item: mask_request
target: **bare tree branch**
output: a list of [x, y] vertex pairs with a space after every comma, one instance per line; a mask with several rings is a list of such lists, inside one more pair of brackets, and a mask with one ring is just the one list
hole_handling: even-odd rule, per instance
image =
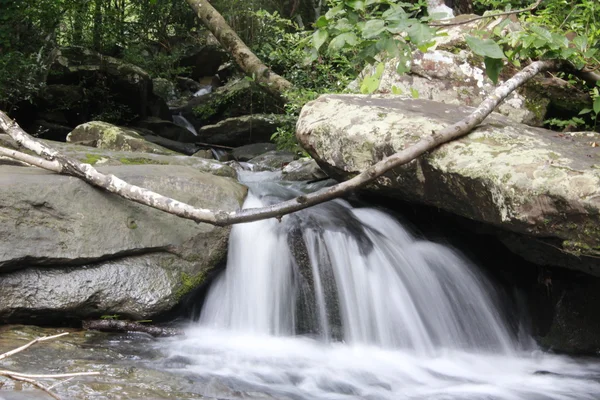
[[389, 170], [409, 162], [440, 145], [465, 135], [479, 124], [514, 90], [539, 73], [548, 70], [558, 69], [562, 64], [556, 61], [535, 61], [501, 85], [466, 118], [437, 132], [425, 137], [413, 145], [397, 153], [385, 158], [349, 180], [319, 191], [266, 207], [245, 209], [231, 212], [196, 208], [190, 205], [161, 195], [141, 187], [132, 185], [112, 175], [104, 175], [88, 164], [84, 164], [64, 156], [28, 135], [15, 123], [10, 120], [4, 113], [0, 112], [0, 128], [6, 132], [18, 143], [49, 160], [58, 162], [61, 167], [60, 173], [77, 177], [91, 184], [130, 200], [188, 219], [220, 226], [253, 221], [274, 217], [278, 217], [307, 208], [344, 195], [379, 177]]
[[59, 334], [55, 335], [37, 338], [22, 346], [5, 353], [1, 354], [0, 355], [0, 360], [2, 360], [13, 355], [25, 350], [35, 344], [41, 342], [58, 338], [63, 336], [68, 335], [68, 332], [64, 332]]
[[[86, 376], [99, 375], [99, 372], [86, 372], [57, 374], [28, 374], [6, 370], [0, 370], [0, 375], [16, 381], [28, 383], [43, 391], [56, 400], [60, 400], [60, 397], [54, 393], [51, 389], [64, 382], [79, 376]], [[25, 350], [35, 344], [41, 342], [58, 338], [69, 334], [67, 331], [56, 335], [37, 338], [24, 345], [0, 355], [0, 360], [4, 359]], [[47, 387], [34, 379], [59, 379], [61, 378], [69, 378], [64, 381], [59, 382], [49, 387]]]
[[284, 78], [271, 71], [244, 43], [216, 9], [206, 0], [187, 0], [188, 3], [195, 12], [204, 25], [212, 32], [224, 49], [230, 53], [238, 65], [249, 77], [253, 77], [256, 81], [270, 92], [278, 96], [282, 96], [284, 92], [292, 87], [292, 84]]
[[456, 26], [466, 24], [483, 19], [490, 18], [494, 18], [500, 16], [517, 14], [525, 12], [533, 11], [541, 4], [542, 0], [537, 0], [534, 4], [529, 7], [524, 9], [514, 10], [503, 12], [490, 14], [471, 18], [466, 20], [446, 22], [441, 22], [429, 23], [428, 25], [433, 27], [437, 27]]

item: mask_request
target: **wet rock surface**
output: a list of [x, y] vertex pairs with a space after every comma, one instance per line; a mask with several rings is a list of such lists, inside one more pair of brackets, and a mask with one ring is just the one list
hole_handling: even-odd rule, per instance
[[[117, 313], [141, 319], [171, 310], [186, 293], [202, 283], [206, 273], [225, 259], [230, 227], [221, 228], [182, 219], [129, 201], [102, 191], [76, 178], [58, 175], [31, 167], [1, 166], [0, 171], [0, 185], [4, 188], [0, 194], [0, 235], [3, 239], [0, 243], [0, 319], [4, 321], [24, 320], [28, 317], [36, 317], [39, 321], [60, 317], [69, 319]], [[217, 210], [236, 210], [241, 206], [247, 189], [233, 180], [198, 171], [186, 166], [152, 165], [100, 167], [102, 172], [115, 175], [129, 182], [196, 206]]]
[[[495, 113], [468, 136], [446, 144], [408, 164], [390, 171], [367, 187], [369, 191], [400, 199], [427, 204], [507, 231], [534, 238], [549, 252], [569, 254], [580, 261], [574, 265], [558, 257], [547, 257], [543, 260], [530, 260], [578, 270], [600, 276], [600, 234], [598, 229], [600, 210], [600, 154], [598, 148], [589, 144], [600, 140], [599, 134], [586, 132], [563, 134], [515, 123]], [[391, 95], [364, 96], [356, 95], [326, 95], [306, 105], [300, 117], [297, 135], [303, 146], [329, 175], [341, 179], [347, 179], [383, 158], [409, 146], [423, 137], [463, 118], [470, 112], [469, 108]]]

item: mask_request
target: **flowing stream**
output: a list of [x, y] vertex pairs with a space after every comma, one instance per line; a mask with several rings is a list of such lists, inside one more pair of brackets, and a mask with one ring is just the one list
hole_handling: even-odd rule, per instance
[[[600, 365], [597, 360], [576, 359], [541, 352], [523, 330], [511, 328], [501, 299], [493, 287], [474, 265], [450, 248], [415, 237], [390, 215], [372, 208], [354, 208], [344, 201], [337, 200], [283, 218], [236, 225], [231, 234], [227, 268], [212, 284], [203, 306], [199, 322], [188, 329], [187, 337], [169, 342], [169, 353], [172, 360], [185, 360], [175, 367], [202, 383], [202, 394], [222, 399], [239, 398], [273, 399], [505, 400], [600, 399]], [[252, 189], [244, 207], [261, 207], [315, 188], [264, 181], [274, 176], [269, 173], [255, 173], [242, 176]]]

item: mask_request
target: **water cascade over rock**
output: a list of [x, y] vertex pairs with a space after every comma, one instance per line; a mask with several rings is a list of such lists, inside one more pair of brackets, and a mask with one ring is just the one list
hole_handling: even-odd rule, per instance
[[[199, 376], [204, 385], [203, 395], [220, 397], [225, 393], [242, 393], [249, 398], [303, 399], [415, 399], [425, 400], [594, 399], [600, 391], [600, 366], [540, 352], [515, 321], [508, 321], [499, 294], [479, 270], [461, 255], [448, 247], [417, 238], [387, 213], [371, 208], [354, 208], [345, 201], [337, 200], [283, 218], [236, 225], [231, 234], [227, 268], [213, 283], [206, 298], [198, 324], [189, 330], [187, 338], [170, 344], [171, 357], [184, 357], [186, 376]], [[251, 190], [244, 207], [262, 207], [316, 188], [285, 183], [248, 182], [276, 176], [267, 172], [256, 173], [240, 172]]]

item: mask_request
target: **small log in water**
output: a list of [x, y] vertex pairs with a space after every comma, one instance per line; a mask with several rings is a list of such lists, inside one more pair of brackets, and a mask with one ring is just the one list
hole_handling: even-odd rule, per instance
[[160, 327], [132, 321], [117, 320], [111, 319], [102, 319], [100, 320], [93, 320], [83, 321], [82, 328], [89, 330], [96, 330], [108, 332], [142, 332], [147, 333], [155, 337], [164, 337], [185, 335], [182, 329], [165, 327]]

